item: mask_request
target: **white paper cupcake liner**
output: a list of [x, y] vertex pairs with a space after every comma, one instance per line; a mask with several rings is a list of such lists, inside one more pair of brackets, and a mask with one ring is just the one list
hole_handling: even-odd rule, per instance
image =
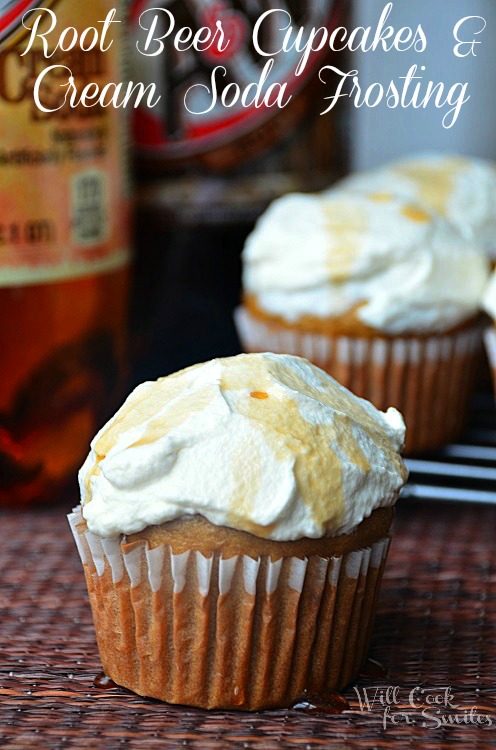
[[255, 318], [245, 307], [239, 307], [235, 313], [235, 321], [243, 348], [248, 352], [267, 351], [304, 356], [333, 376], [339, 382], [357, 395], [369, 400], [382, 411], [393, 405], [402, 413], [407, 427], [406, 452], [417, 452], [436, 448], [455, 439], [463, 428], [481, 351], [482, 328], [479, 322], [451, 333], [422, 337], [401, 337], [388, 339], [379, 337], [352, 337], [301, 332]]
[[84, 567], [102, 663], [106, 674], [116, 682], [140, 694], [171, 702], [206, 707], [249, 709], [291, 705], [304, 691], [340, 690], [355, 679], [367, 654], [380, 583], [390, 540], [384, 537], [369, 547], [335, 557], [284, 558], [274, 561], [267, 557], [238, 556], [225, 559], [215, 552], [209, 558], [194, 550], [175, 555], [169, 545], [149, 549], [144, 542], [133, 545], [102, 539], [88, 531], [78, 508], [68, 517]]

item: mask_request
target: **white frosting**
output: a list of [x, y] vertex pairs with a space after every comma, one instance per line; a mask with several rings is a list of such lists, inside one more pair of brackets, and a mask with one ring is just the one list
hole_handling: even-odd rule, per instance
[[364, 193], [333, 190], [330, 194], [289, 194], [274, 202], [260, 219], [246, 243], [243, 255], [245, 292], [254, 295], [261, 309], [294, 323], [306, 315], [328, 318], [342, 315], [358, 305], [357, 315], [361, 321], [376, 330], [390, 334], [433, 332], [444, 331], [475, 314], [488, 276], [488, 261], [473, 238], [464, 237], [453, 225], [427, 208], [421, 208], [389, 193]]
[[377, 507], [393, 505], [406, 478], [406, 470], [399, 454], [404, 442], [405, 428], [401, 415], [394, 408], [382, 413], [368, 402], [354, 396], [324, 372], [302, 358], [287, 355], [255, 354], [215, 360], [137, 387], [117, 413], [92, 441], [91, 451], [79, 474], [84, 517], [91, 531], [106, 538], [129, 533], [189, 514], [200, 514], [215, 524], [241, 529], [276, 541], [345, 533], [353, 529]]
[[479, 159], [427, 153], [389, 164], [377, 169], [355, 174], [337, 184], [336, 188], [357, 190], [366, 192], [389, 191], [406, 199], [425, 204], [447, 218], [463, 232], [473, 231], [484, 250], [493, 258], [496, 258], [496, 165], [492, 162]]
[[485, 311], [489, 314], [494, 321], [496, 321], [496, 271], [491, 276], [483, 295], [483, 307]]

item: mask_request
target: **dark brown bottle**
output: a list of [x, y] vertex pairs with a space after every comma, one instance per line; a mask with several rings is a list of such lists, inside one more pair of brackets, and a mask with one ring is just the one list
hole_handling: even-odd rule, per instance
[[[346, 22], [347, 0], [323, 0], [319, 3], [297, 0], [276, 4], [266, 1], [229, 0], [156, 2], [135, 0], [130, 13], [131, 44], [141, 80], [155, 83], [162, 98], [156, 107], [137, 109], [133, 124], [136, 172], [139, 178], [137, 216], [137, 255], [134, 282], [134, 329], [140, 367], [137, 379], [153, 377], [202, 359], [235, 353], [240, 350], [231, 317], [240, 295], [240, 250], [255, 220], [271, 201], [287, 191], [315, 191], [331, 183], [344, 167], [346, 156], [338, 118], [332, 113], [320, 117], [327, 91], [317, 74], [330, 58], [329, 45], [311, 55], [300, 75], [295, 75], [301, 51], [277, 53], [267, 83], [285, 83], [292, 100], [286, 107], [242, 106], [240, 98], [230, 107], [220, 101], [223, 94], [229, 104], [248, 84], [259, 81], [268, 60], [253, 46], [253, 30], [259, 19], [276, 6], [288, 14], [268, 14], [260, 28], [260, 49], [269, 50], [281, 47], [280, 22], [291, 23], [294, 29], [333, 28]], [[158, 12], [163, 34], [166, 25], [159, 8], [167, 9], [175, 20], [174, 31], [187, 27], [197, 34], [203, 28], [213, 29], [219, 20], [231, 43], [224, 54], [196, 50], [176, 51], [172, 33], [164, 39], [163, 53], [150, 58], [137, 51], [136, 43], [142, 51], [153, 14]], [[226, 74], [216, 75], [217, 102], [206, 114], [195, 114], [210, 106], [201, 93], [213, 89], [213, 73], [221, 64]]]

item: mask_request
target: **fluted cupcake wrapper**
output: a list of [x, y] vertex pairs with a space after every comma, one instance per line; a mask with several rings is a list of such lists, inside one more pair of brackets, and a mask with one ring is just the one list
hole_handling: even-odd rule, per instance
[[175, 555], [168, 545], [149, 549], [144, 542], [129, 544], [98, 537], [88, 531], [78, 508], [68, 517], [84, 567], [104, 672], [117, 683], [140, 694], [169, 702], [211, 708], [232, 708], [248, 710], [290, 705], [306, 690], [313, 692], [341, 690], [356, 678], [367, 654], [380, 584], [390, 539], [382, 538], [369, 547], [337, 557], [283, 558], [273, 562], [267, 555], [256, 559], [242, 555], [226, 559], [214, 552], [209, 558], [194, 550]]
[[482, 343], [482, 328], [479, 322], [455, 332], [423, 337], [356, 337], [307, 333], [256, 318], [244, 307], [239, 307], [234, 316], [243, 347], [248, 352], [267, 351], [293, 354], [305, 357], [326, 371], [355, 394], [369, 400], [382, 411], [393, 405], [403, 414], [407, 428], [405, 452], [410, 453], [434, 449], [456, 439], [463, 428], [475, 379]]

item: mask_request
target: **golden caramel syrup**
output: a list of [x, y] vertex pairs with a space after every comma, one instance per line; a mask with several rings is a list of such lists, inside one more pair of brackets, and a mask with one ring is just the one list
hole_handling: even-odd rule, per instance
[[402, 215], [408, 219], [414, 222], [421, 223], [428, 223], [431, 221], [431, 217], [428, 212], [425, 211], [417, 206], [409, 204], [404, 207], [402, 211]]
[[118, 687], [114, 681], [110, 677], [106, 676], [104, 672], [100, 672], [95, 678], [93, 682], [93, 687], [100, 689], [112, 689]]
[[373, 202], [380, 203], [387, 203], [393, 201], [393, 194], [385, 192], [381, 193], [382, 192], [375, 192], [377, 193], [372, 193], [368, 195], [369, 200]]
[[300, 698], [291, 708], [294, 710], [303, 712], [309, 715], [338, 715], [347, 710], [350, 710], [350, 706], [347, 700], [341, 695], [332, 692], [315, 694], [304, 691]]
[[446, 159], [442, 165], [435, 166], [427, 162], [413, 162], [395, 167], [394, 172], [412, 181], [415, 185], [419, 202], [423, 203], [433, 208], [444, 216], [448, 213], [449, 204], [456, 187], [456, 180], [467, 168], [468, 162], [460, 157], [451, 159]]

